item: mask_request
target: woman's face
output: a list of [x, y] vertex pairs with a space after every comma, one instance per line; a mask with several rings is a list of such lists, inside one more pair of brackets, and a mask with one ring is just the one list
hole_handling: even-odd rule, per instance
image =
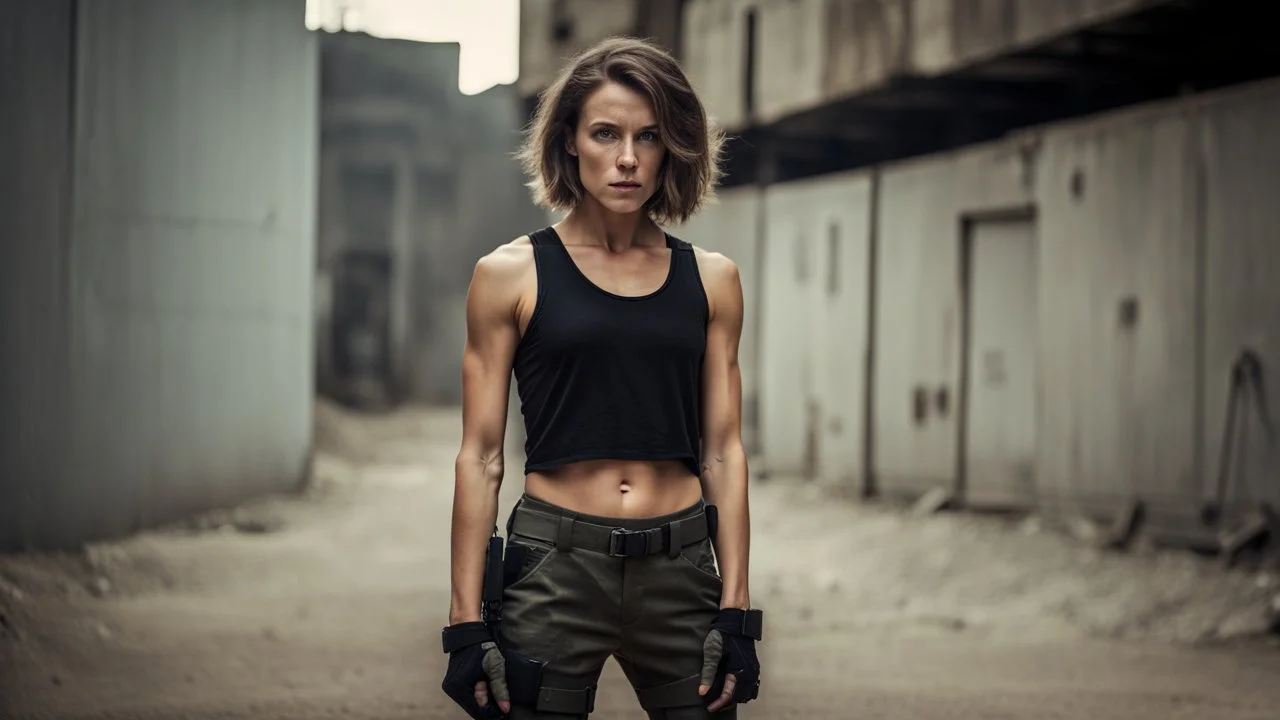
[[605, 209], [618, 214], [630, 214], [640, 211], [656, 191], [660, 168], [665, 154], [665, 147], [658, 133], [657, 121], [647, 97], [617, 82], [608, 81], [588, 96], [579, 115], [578, 125], [567, 143], [569, 152], [577, 157], [580, 180], [587, 194], [596, 199]]

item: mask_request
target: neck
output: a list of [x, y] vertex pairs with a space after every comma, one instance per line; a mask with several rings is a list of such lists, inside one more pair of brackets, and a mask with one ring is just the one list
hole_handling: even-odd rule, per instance
[[563, 236], [569, 236], [579, 243], [603, 245], [612, 252], [622, 252], [632, 247], [653, 244], [655, 238], [661, 235], [660, 229], [643, 211], [627, 214], [612, 213], [589, 197], [565, 217], [557, 226], [557, 231]]

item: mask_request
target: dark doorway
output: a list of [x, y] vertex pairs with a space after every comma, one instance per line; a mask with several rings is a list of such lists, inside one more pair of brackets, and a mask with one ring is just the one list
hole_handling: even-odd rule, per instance
[[391, 307], [390, 288], [392, 261], [387, 251], [376, 249], [351, 249], [338, 258], [334, 276], [332, 353], [342, 401], [357, 406], [383, 406], [391, 400], [391, 367], [390, 354]]

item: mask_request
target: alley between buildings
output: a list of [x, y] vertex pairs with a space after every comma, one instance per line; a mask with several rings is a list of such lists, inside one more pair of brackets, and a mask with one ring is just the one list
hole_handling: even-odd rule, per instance
[[[357, 417], [322, 404], [317, 410], [317, 453], [312, 487], [302, 496], [269, 499], [73, 554], [15, 555], [0, 558], [0, 718], [462, 718], [438, 689], [446, 661], [438, 643], [448, 604], [448, 527], [459, 419], [454, 411], [408, 410], [382, 417]], [[767, 613], [762, 699], [743, 708], [740, 718], [924, 718], [1271, 719], [1280, 703], [1280, 646], [1266, 633], [1266, 605], [1280, 590], [1280, 575], [1255, 568], [1226, 571], [1182, 552], [1107, 553], [1032, 521], [949, 515], [918, 517], [901, 509], [833, 500], [799, 480], [771, 479], [753, 486], [753, 597]], [[607, 666], [593, 718], [644, 719], [616, 665]], [[501, 509], [504, 517], [521, 488], [510, 471]], [[518, 448], [508, 452], [508, 469], [518, 467]]]

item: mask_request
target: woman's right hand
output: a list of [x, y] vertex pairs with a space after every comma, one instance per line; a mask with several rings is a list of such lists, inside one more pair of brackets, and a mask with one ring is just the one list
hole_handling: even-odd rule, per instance
[[442, 687], [446, 694], [475, 720], [494, 720], [510, 712], [510, 703], [505, 670], [505, 660], [483, 624], [477, 622], [452, 625], [444, 629], [444, 650], [450, 657]]

